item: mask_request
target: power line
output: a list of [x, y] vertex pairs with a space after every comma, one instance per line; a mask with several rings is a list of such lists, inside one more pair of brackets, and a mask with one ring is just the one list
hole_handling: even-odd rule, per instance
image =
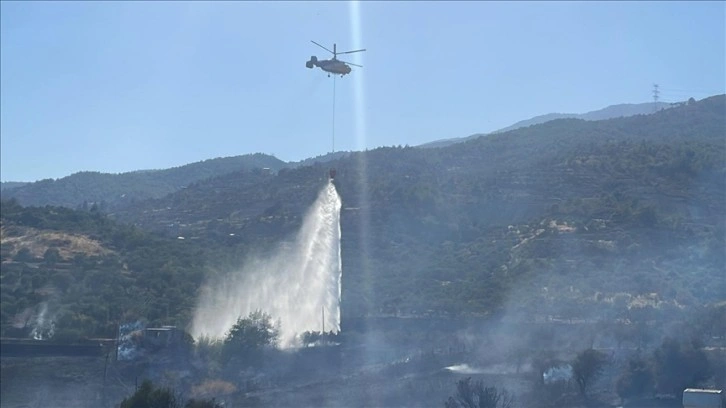
[[665, 93], [683, 93], [704, 94], [708, 94], [712, 95], [721, 94], [725, 92], [723, 90], [717, 91], [711, 91], [700, 89], [690, 89], [676, 88], [672, 88], [665, 86], [667, 87], [660, 87], [661, 91]]
[[696, 89], [670, 88], [671, 87], [658, 86], [658, 94], [660, 98], [671, 99], [684, 100], [695, 97], [696, 98], [702, 98], [717, 95], [721, 95], [725, 93], [724, 90], [714, 91], [708, 91]]

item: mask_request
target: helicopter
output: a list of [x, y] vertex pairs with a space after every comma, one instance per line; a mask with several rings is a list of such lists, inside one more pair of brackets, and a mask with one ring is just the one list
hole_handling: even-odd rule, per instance
[[333, 45], [333, 51], [332, 51], [316, 42], [311, 40], [311, 42], [320, 47], [333, 54], [333, 58], [329, 60], [320, 60], [315, 56], [311, 56], [310, 60], [306, 62], [306, 67], [311, 69], [317, 66], [328, 73], [329, 78], [331, 73], [333, 74], [338, 74], [342, 77], [351, 72], [351, 68], [350, 65], [361, 67], [363, 66], [337, 59], [337, 54], [347, 54], [365, 51], [365, 49], [341, 52], [337, 52], [336, 44]]

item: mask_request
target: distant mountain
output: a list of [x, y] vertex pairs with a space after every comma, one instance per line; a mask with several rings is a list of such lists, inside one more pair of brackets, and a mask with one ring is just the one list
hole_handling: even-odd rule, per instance
[[3, 191], [13, 189], [19, 187], [21, 187], [30, 183], [24, 182], [0, 182], [0, 191]]
[[[0, 208], [0, 257], [3, 262], [0, 329], [28, 319], [45, 298], [59, 314], [56, 329], [113, 334], [119, 319], [147, 318], [152, 323], [185, 326], [205, 279], [235, 269], [261, 250], [275, 247], [298, 231], [320, 189], [328, 182], [327, 167], [338, 169], [334, 183], [341, 198], [342, 326], [355, 327], [361, 316], [450, 317], [516, 313], [526, 319], [573, 318], [595, 320], [603, 318], [632, 319], [647, 300], [656, 314], [722, 301], [726, 288], [723, 266], [726, 262], [726, 94], [650, 114], [591, 121], [578, 118], [557, 119], [436, 149], [389, 147], [351, 153], [327, 163], [288, 167], [270, 156], [218, 159], [189, 166], [210, 166], [226, 173], [182, 184], [181, 176], [166, 184], [171, 193], [132, 201], [107, 213], [46, 207], [26, 208], [5, 200]], [[135, 182], [147, 189], [160, 170], [97, 179], [99, 174], [75, 175], [87, 179], [63, 185], [67, 195], [104, 196], [130, 190]], [[189, 170], [196, 178], [203, 172], [193, 167]]]
[[507, 301], [541, 314], [546, 306], [555, 315], [561, 298], [593, 303], [593, 308], [610, 307], [606, 301], [594, 305], [597, 292], [606, 300], [621, 292], [633, 297], [656, 292], [664, 301], [697, 304], [721, 299], [726, 283], [722, 273], [726, 200], [725, 95], [721, 95], [651, 114], [592, 121], [576, 118], [558, 119], [436, 149], [388, 147], [353, 153], [331, 162], [281, 170], [276, 176], [264, 177], [242, 172], [205, 180], [163, 198], [138, 202], [112, 214], [110, 218], [171, 236], [191, 237], [197, 243], [240, 253], [238, 248], [278, 243], [296, 231], [326, 178], [326, 167], [337, 168], [336, 186], [342, 200], [343, 315], [349, 322], [362, 315], [484, 314], [501, 309]]
[[[552, 113], [538, 116], [525, 120], [517, 122], [510, 126], [488, 133], [488, 134], [502, 133], [520, 128], [548, 122], [557, 119], [579, 119], [591, 121], [655, 113], [654, 111], [670, 108], [680, 104], [675, 104], [660, 102], [656, 104], [652, 103], [630, 104], [624, 104], [612, 105], [602, 109], [581, 114], [567, 113]], [[465, 137], [440, 140], [427, 143], [417, 146], [418, 147], [433, 148], [442, 147], [487, 135], [486, 133], [480, 133]]]
[[174, 168], [153, 170], [141, 170], [118, 174], [94, 172], [80, 172], [56, 180], [48, 179], [32, 182], [2, 182], [3, 199], [15, 198], [20, 204], [27, 206], [39, 206], [48, 205], [74, 208], [95, 203], [103, 206], [105, 210], [123, 207], [131, 201], [158, 198], [186, 187], [190, 184], [205, 179], [254, 169], [267, 171], [272, 174], [284, 168], [294, 168], [331, 162], [348, 156], [352, 153], [341, 151], [318, 156], [295, 162], [285, 162], [274, 157], [262, 154], [255, 154], [211, 159]]
[[55, 180], [47, 179], [21, 185], [16, 185], [6, 189], [3, 182], [2, 199], [14, 198], [23, 206], [42, 206], [49, 205], [75, 208], [83, 206], [91, 206], [95, 203], [107, 209], [122, 207], [131, 202], [161, 197], [184, 188], [192, 183], [212, 177], [244, 170], [256, 169], [260, 172], [267, 168], [271, 174], [287, 167], [286, 163], [270, 155], [258, 153], [231, 157], [210, 159], [164, 170], [145, 170], [116, 174], [93, 172], [81, 172]]
[[[160, 197], [183, 188], [196, 181], [255, 168], [259, 169], [268, 168], [272, 173], [284, 168], [293, 168], [333, 162], [350, 156], [353, 152], [335, 152], [295, 162], [284, 162], [270, 155], [256, 154], [211, 159], [169, 169], [145, 170], [116, 174], [85, 171], [58, 179], [46, 179], [31, 183], [15, 182], [2, 182], [3, 198], [15, 198], [21, 205], [32, 206], [54, 205], [74, 208], [95, 203], [102, 206], [107, 210], [123, 208], [130, 202]], [[490, 133], [490, 135], [560, 119], [576, 118], [590, 121], [652, 113], [655, 107], [652, 103], [614, 105], [600, 110], [581, 114], [565, 114], [555, 113], [538, 116]], [[416, 147], [443, 147], [477, 138], [486, 134], [477, 134], [467, 137], [435, 141]], [[658, 109], [670, 108], [679, 104], [659, 103]]]
[[340, 159], [349, 156], [352, 152], [341, 151], [329, 153], [311, 158], [306, 159], [296, 162], [288, 162], [288, 167], [293, 167], [308, 166], [313, 165], [317, 163], [325, 163]]

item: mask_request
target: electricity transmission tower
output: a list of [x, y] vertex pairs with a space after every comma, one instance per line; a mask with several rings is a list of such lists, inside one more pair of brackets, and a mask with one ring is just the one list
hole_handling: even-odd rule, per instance
[[657, 84], [653, 84], [653, 91], [654, 108], [654, 112], [658, 110], [658, 100], [660, 91], [659, 90], [659, 85]]

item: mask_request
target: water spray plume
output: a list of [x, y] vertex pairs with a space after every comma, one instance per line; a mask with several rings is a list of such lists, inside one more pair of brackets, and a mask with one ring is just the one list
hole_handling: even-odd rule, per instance
[[49, 316], [48, 303], [44, 301], [41, 305], [35, 321], [32, 325], [33, 328], [31, 332], [32, 338], [36, 340], [46, 340], [52, 338], [55, 332], [55, 322], [51, 316]]
[[[324, 326], [327, 331], [339, 332], [340, 326], [341, 267], [340, 248], [340, 217], [341, 201], [333, 183], [329, 182], [320, 192], [316, 200], [304, 218], [301, 229], [293, 241], [282, 245], [269, 258], [249, 260], [242, 269], [231, 274], [219, 282], [204, 289], [192, 322], [191, 333], [196, 339], [205, 335], [214, 338], [223, 338], [239, 317], [244, 317], [256, 310], [261, 310], [280, 320], [280, 346], [284, 348], [296, 346], [296, 337], [307, 331], [320, 331]], [[321, 310], [324, 310], [324, 323], [321, 319]]]

